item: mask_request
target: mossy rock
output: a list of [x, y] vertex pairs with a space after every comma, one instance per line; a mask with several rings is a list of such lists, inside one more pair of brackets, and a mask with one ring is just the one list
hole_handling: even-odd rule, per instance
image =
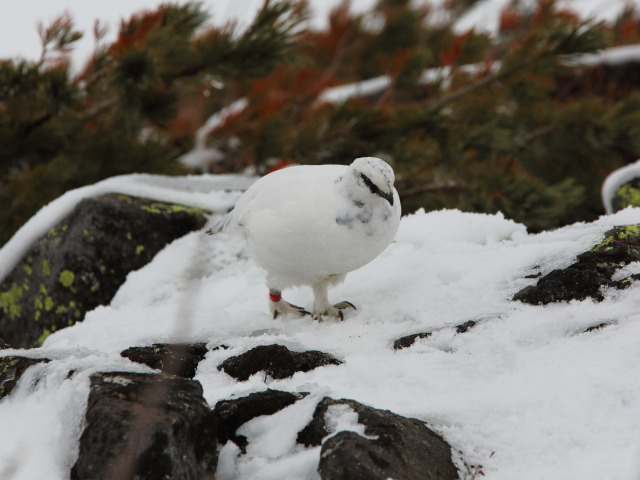
[[611, 200], [612, 211], [615, 212], [630, 206], [636, 207], [640, 207], [640, 178], [633, 178], [619, 187], [615, 192]]
[[637, 280], [637, 274], [621, 280], [613, 280], [613, 276], [618, 269], [630, 263], [640, 261], [640, 225], [627, 225], [615, 227], [606, 232], [603, 239], [589, 250], [577, 256], [577, 262], [564, 269], [556, 269], [538, 280], [537, 284], [529, 286], [516, 293], [513, 299], [521, 302], [537, 305], [561, 301], [582, 300], [589, 298], [599, 301], [603, 300], [602, 288], [606, 287], [622, 289], [631, 285], [633, 280]]
[[37, 359], [19, 356], [7, 356], [3, 357], [0, 357], [0, 399], [10, 394], [13, 391], [21, 377], [28, 368], [36, 364], [50, 361], [47, 359]]
[[41, 344], [49, 334], [83, 319], [86, 312], [100, 305], [108, 304], [124, 281], [128, 273], [144, 266], [163, 248], [172, 241], [206, 224], [205, 210], [117, 194], [109, 194], [82, 200], [72, 212], [31, 247], [8, 276], [0, 284], [0, 329], [6, 341], [16, 347], [32, 347]]

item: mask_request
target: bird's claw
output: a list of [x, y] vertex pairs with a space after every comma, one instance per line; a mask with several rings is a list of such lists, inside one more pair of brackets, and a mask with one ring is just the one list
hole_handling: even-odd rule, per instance
[[320, 313], [313, 313], [312, 318], [317, 321], [321, 323], [324, 319], [324, 317], [328, 317], [337, 319], [343, 322], [344, 318], [343, 310], [348, 309], [358, 310], [351, 302], [343, 301], [335, 304], [324, 312]]
[[292, 304], [283, 300], [281, 300], [271, 307], [274, 321], [280, 314], [286, 315], [291, 314], [301, 317], [308, 315], [311, 315], [311, 313], [301, 307]]

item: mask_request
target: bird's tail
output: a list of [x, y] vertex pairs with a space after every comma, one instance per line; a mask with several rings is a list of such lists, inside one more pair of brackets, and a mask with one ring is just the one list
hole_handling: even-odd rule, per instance
[[209, 235], [214, 235], [220, 232], [224, 232], [230, 223], [231, 221], [231, 214], [227, 214], [220, 220], [211, 228], [206, 231], [205, 233]]

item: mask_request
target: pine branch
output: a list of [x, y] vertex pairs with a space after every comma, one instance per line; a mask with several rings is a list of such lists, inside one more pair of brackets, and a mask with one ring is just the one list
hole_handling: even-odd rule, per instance
[[455, 101], [479, 89], [503, 79], [512, 73], [512, 69], [503, 69], [499, 71], [481, 78], [475, 82], [469, 83], [457, 90], [441, 98], [429, 105], [432, 110], [436, 111], [441, 109], [446, 105]]

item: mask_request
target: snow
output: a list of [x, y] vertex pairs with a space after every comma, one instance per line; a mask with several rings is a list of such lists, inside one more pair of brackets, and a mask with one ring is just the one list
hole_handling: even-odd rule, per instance
[[[297, 479], [320, 480], [316, 471], [319, 461], [320, 447], [307, 448], [296, 443], [297, 434], [310, 422], [316, 406], [321, 398], [311, 395], [272, 415], [258, 417], [246, 423], [238, 429], [238, 434], [246, 436], [249, 442], [245, 459], [237, 456], [236, 446], [230, 442], [221, 450], [221, 465], [224, 475], [217, 474], [217, 480], [230, 480], [239, 478], [268, 480]], [[235, 454], [230, 455], [229, 450]]]
[[[588, 300], [534, 307], [510, 301], [513, 294], [536, 280], [524, 278], [531, 273], [544, 273], [573, 264], [576, 255], [595, 245], [612, 226], [640, 222], [640, 209], [628, 208], [590, 223], [581, 223], [534, 235], [502, 215], [471, 214], [453, 210], [417, 213], [403, 217], [396, 239], [378, 259], [347, 276], [346, 282], [330, 291], [332, 300], [350, 299], [359, 308], [343, 321], [312, 322], [309, 318], [269, 318], [264, 273], [250, 258], [241, 239], [222, 235], [211, 237], [196, 231], [171, 243], [146, 266], [130, 274], [111, 303], [88, 312], [83, 322], [52, 334], [40, 349], [12, 352], [53, 359], [49, 364], [32, 366], [13, 394], [0, 402], [0, 477], [13, 480], [39, 478], [64, 479], [76, 457], [90, 373], [100, 370], [149, 371], [117, 355], [128, 346], [177, 341], [205, 341], [209, 347], [229, 346], [210, 351], [198, 367], [196, 379], [202, 383], [206, 400], [212, 405], [221, 400], [271, 388], [312, 394], [274, 415], [255, 418], [240, 429], [251, 440], [246, 456], [230, 443], [221, 448], [219, 477], [225, 479], [315, 479], [320, 447], [306, 448], [295, 443], [296, 434], [310, 419], [316, 404], [324, 396], [353, 399], [369, 405], [424, 420], [459, 452], [466, 465], [481, 465], [486, 479], [637, 479], [640, 472], [640, 349], [640, 282], [625, 290], [606, 290], [603, 303]], [[41, 210], [0, 252], [0, 266], [18, 250], [15, 244], [36, 239], [83, 198], [110, 190], [132, 193], [136, 188], [153, 198], [225, 210], [238, 195], [228, 189], [243, 189], [252, 179], [209, 176], [171, 179], [144, 175], [119, 177], [68, 193]], [[260, 373], [241, 383], [216, 368], [219, 363], [254, 346], [278, 343], [298, 351], [318, 349], [335, 355], [344, 362], [277, 381]], [[399, 337], [425, 331], [435, 332], [406, 349], [394, 351], [391, 344]], [[285, 298], [304, 307], [312, 302], [312, 291], [303, 288], [284, 291]], [[331, 417], [336, 424], [357, 431], [359, 423], [346, 411], [335, 411]], [[478, 320], [477, 326], [459, 335], [454, 327], [468, 320]], [[638, 272], [640, 264], [631, 264], [617, 274], [621, 277]], [[588, 333], [583, 330], [605, 322], [613, 325]]]
[[329, 406], [325, 415], [326, 426], [329, 434], [323, 441], [323, 442], [340, 432], [345, 431], [355, 432], [362, 437], [372, 440], [378, 440], [377, 436], [366, 435], [364, 425], [359, 423], [359, 418], [357, 412], [347, 404], [338, 404]]

